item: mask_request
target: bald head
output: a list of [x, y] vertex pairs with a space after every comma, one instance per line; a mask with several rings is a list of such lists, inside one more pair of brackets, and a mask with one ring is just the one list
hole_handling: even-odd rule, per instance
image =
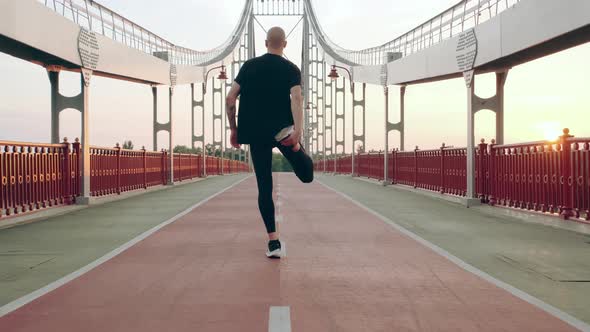
[[269, 49], [282, 51], [286, 46], [286, 36], [285, 32], [282, 28], [278, 27], [274, 27], [267, 31], [266, 43], [266, 47]]

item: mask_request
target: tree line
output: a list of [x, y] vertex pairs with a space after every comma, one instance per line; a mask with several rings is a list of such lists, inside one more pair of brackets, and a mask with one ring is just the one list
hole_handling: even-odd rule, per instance
[[[293, 170], [286, 158], [280, 153], [273, 152], [272, 160], [272, 172], [292, 172]], [[245, 161], [245, 155], [242, 150], [240, 150], [233, 148], [229, 148], [224, 151], [223, 156], [225, 158], [234, 160]], [[192, 148], [185, 145], [176, 145], [174, 148], [174, 153], [187, 154], [202, 154], [202, 147]], [[205, 147], [205, 154], [209, 156], [222, 157], [221, 149], [220, 148], [208, 143]], [[123, 149], [132, 150], [134, 149], [134, 143], [130, 140], [125, 140], [122, 146]]]

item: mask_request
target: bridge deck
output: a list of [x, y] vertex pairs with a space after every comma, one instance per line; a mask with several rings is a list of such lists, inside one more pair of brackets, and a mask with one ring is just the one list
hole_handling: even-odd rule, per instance
[[[256, 205], [255, 181], [250, 178], [207, 202], [91, 271], [9, 314], [0, 318], [0, 331], [14, 331], [264, 331], [268, 330], [270, 307], [289, 307], [292, 331], [569, 331], [574, 329], [564, 322], [487, 281], [467, 271], [386, 223], [373, 214], [318, 183], [301, 186], [293, 176], [279, 174], [277, 182], [279, 225], [288, 252], [284, 260], [269, 260], [264, 257], [265, 236]], [[111, 211], [111, 218], [115, 220], [119, 217]]]

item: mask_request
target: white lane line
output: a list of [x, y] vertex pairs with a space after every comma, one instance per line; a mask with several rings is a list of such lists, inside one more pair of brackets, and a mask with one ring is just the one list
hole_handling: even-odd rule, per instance
[[286, 244], [283, 240], [280, 240], [281, 246], [281, 258], [285, 258], [287, 257], [287, 253]]
[[243, 179], [204, 199], [175, 216], [148, 230], [131, 240], [89, 264], [31, 293], [0, 307], [0, 317], [4, 316], [16, 310], [75, 279], [89, 272], [95, 268], [120, 254], [164, 227], [176, 221], [189, 213], [194, 209], [238, 185], [252, 176], [252, 174]]
[[279, 223], [283, 223], [284, 222], [284, 218], [281, 212], [282, 210], [283, 203], [282, 198], [284, 197], [282, 193], [281, 193], [279, 189], [280, 185], [277, 185], [277, 196], [276, 209], [276, 213], [275, 222]]
[[318, 181], [321, 185], [338, 194], [382, 220], [402, 233], [432, 250], [467, 271], [472, 273], [523, 300], [533, 305], [558, 318], [572, 326], [582, 331], [590, 331], [590, 325], [549, 304], [546, 303], [527, 293], [496, 278], [480, 270], [432, 243], [402, 227], [390, 219], [375, 211], [346, 194], [336, 190], [322, 182]]
[[291, 332], [290, 307], [286, 306], [271, 306], [269, 312], [269, 332]]

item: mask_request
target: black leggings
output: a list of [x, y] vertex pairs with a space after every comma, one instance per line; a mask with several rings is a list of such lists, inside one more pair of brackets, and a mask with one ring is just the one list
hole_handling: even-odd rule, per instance
[[305, 183], [309, 183], [313, 181], [313, 160], [304, 152], [303, 145], [298, 152], [292, 151], [292, 147], [288, 147], [276, 142], [262, 143], [251, 144], [250, 148], [252, 160], [255, 171], [259, 193], [258, 198], [259, 209], [266, 227], [267, 233], [273, 233], [276, 231], [275, 220], [275, 209], [272, 194], [273, 190], [272, 167], [272, 152], [273, 148], [277, 147], [289, 162], [298, 178]]

